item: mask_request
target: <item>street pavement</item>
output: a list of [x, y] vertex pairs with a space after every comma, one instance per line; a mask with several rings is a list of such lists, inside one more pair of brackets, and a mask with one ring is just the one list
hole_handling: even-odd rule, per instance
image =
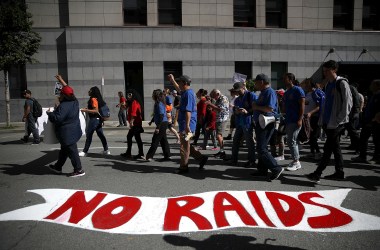
[[[193, 195], [214, 191], [233, 191], [316, 192], [330, 190], [349, 190], [340, 207], [370, 215], [377, 220], [380, 216], [380, 198], [378, 188], [380, 184], [380, 165], [370, 164], [354, 164], [348, 160], [355, 155], [351, 151], [343, 150], [346, 181], [337, 181], [322, 179], [318, 185], [309, 181], [303, 176], [315, 170], [316, 162], [302, 158], [302, 168], [294, 172], [284, 171], [280, 178], [268, 183], [265, 178], [256, 178], [249, 175], [254, 170], [242, 167], [247, 158], [247, 148], [241, 148], [239, 156], [240, 166], [227, 166], [222, 160], [211, 157], [216, 151], [206, 150], [201, 152], [210, 156], [204, 171], [199, 171], [197, 161], [190, 160], [190, 172], [184, 175], [180, 175], [173, 173], [179, 165], [179, 146], [173, 136], [169, 134], [169, 139], [173, 161], [169, 162], [125, 160], [119, 154], [125, 152], [127, 128], [116, 128], [106, 127], [105, 133], [112, 155], [105, 156], [101, 155], [102, 148], [99, 138], [95, 135], [88, 156], [81, 159], [86, 175], [78, 178], [71, 178], [52, 173], [46, 166], [55, 162], [58, 155], [59, 144], [41, 144], [37, 146], [22, 143], [19, 139], [24, 135], [21, 128], [10, 130], [0, 129], [0, 249], [265, 249], [380, 249], [380, 230], [370, 227], [358, 230], [349, 226], [344, 230], [333, 232], [326, 230], [313, 231], [290, 227], [286, 229], [255, 227], [232, 227], [201, 231], [194, 228], [188, 231], [172, 233], [168, 232], [148, 234], [115, 232], [111, 233], [103, 230], [84, 229], [79, 226], [74, 227], [67, 224], [55, 223], [39, 220], [12, 220], [1, 221], [1, 215], [18, 209], [45, 203], [44, 198], [40, 195], [26, 191], [41, 189], [89, 190], [132, 197], [172, 197]], [[148, 151], [152, 136], [152, 128], [146, 128], [142, 136], [144, 144], [144, 153]], [[63, 169], [64, 174], [73, 171], [69, 159]], [[147, 213], [144, 227], [154, 226], [154, 219], [150, 220]], [[334, 168], [332, 164], [325, 171], [324, 175], [333, 174]], [[226, 153], [230, 154], [232, 141], [226, 141]], [[160, 146], [156, 152], [155, 159], [163, 158]], [[279, 162], [284, 167], [290, 162], [288, 149], [287, 160]], [[84, 147], [85, 136], [77, 143], [80, 149]], [[342, 139], [342, 148], [348, 146], [348, 139]], [[306, 145], [301, 151], [302, 156], [309, 152]], [[137, 146], [134, 142], [132, 152], [137, 155]], [[267, 203], [263, 203], [264, 209], [268, 211]], [[369, 221], [359, 221], [365, 226]], [[374, 152], [371, 144], [370, 152]], [[28, 216], [33, 216], [33, 210]]]

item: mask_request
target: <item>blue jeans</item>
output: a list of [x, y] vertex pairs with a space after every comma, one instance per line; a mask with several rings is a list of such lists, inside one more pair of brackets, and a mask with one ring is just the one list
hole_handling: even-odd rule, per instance
[[297, 141], [298, 135], [301, 129], [301, 127], [298, 127], [297, 123], [288, 123], [290, 124], [286, 124], [286, 128], [287, 142], [292, 158], [294, 161], [298, 161], [300, 157], [299, 156], [299, 151]]
[[268, 148], [268, 144], [273, 133], [274, 129], [275, 123], [272, 123], [267, 125], [263, 130], [260, 125], [257, 124], [256, 128], [255, 126], [256, 138], [256, 146], [258, 157], [258, 170], [261, 172], [267, 172], [268, 169], [272, 170], [280, 167], [277, 163], [273, 156], [269, 153]]
[[24, 138], [25, 136], [27, 139], [32, 132], [33, 138], [33, 142], [35, 143], [39, 143], [40, 141], [39, 135], [39, 131], [37, 127], [36, 126], [37, 119], [38, 118], [34, 117], [30, 112], [27, 118], [27, 133], [26, 131], [27, 137], [25, 134]]
[[126, 114], [125, 116], [126, 111], [121, 109], [120, 109], [118, 113], [119, 125], [124, 125], [128, 124], [126, 122]]
[[102, 128], [102, 124], [99, 118], [91, 117], [90, 118], [86, 131], [86, 139], [85, 146], [83, 150], [83, 152], [87, 153], [89, 149], [92, 142], [93, 132], [94, 134], [95, 130], [102, 143], [104, 150], [104, 151], [108, 150], [108, 146], [107, 141], [104, 135]]
[[237, 126], [233, 139], [232, 154], [231, 160], [235, 162], [237, 162], [238, 158], [238, 154], [240, 145], [240, 142], [243, 136], [244, 136], [248, 150], [248, 158], [249, 162], [255, 162], [256, 159], [255, 154], [255, 144], [253, 138], [253, 125], [252, 125], [248, 128], [241, 126]]

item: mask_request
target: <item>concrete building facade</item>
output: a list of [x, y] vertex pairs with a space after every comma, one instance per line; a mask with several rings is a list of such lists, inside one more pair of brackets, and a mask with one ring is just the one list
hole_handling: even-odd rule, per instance
[[[337, 9], [340, 5], [338, 0], [254, 0], [250, 1], [226, 0], [191, 0], [165, 1], [176, 6], [180, 5], [178, 9], [168, 7], [159, 0], [102, 0], [26, 0], [34, 22], [34, 28], [42, 37], [39, 53], [34, 56], [39, 62], [25, 67], [25, 76], [26, 86], [40, 102], [44, 106], [52, 106], [54, 102], [53, 90], [55, 81], [54, 77], [59, 71], [73, 87], [81, 105], [86, 106], [88, 98], [87, 92], [93, 85], [102, 89], [106, 101], [111, 109], [113, 120], [117, 120], [117, 92], [132, 88], [138, 90], [144, 101], [144, 119], [149, 121], [153, 106], [151, 96], [153, 89], [167, 87], [165, 74], [173, 72], [189, 75], [192, 79], [192, 88], [196, 90], [202, 88], [210, 90], [218, 87], [226, 96], [231, 85], [234, 72], [245, 73], [251, 77], [263, 72], [272, 78], [272, 88], [284, 87], [280, 76], [286, 72], [293, 72], [299, 80], [312, 76], [317, 80], [323, 77], [319, 71], [322, 61], [330, 59], [340, 61], [345, 68], [353, 74], [356, 82], [361, 73], [352, 71], [352, 66], [359, 71], [363, 68], [380, 68], [380, 33], [377, 26], [367, 29], [363, 22], [367, 25], [368, 20], [363, 18], [372, 7], [367, 6], [366, 0], [352, 0], [351, 14], [343, 17], [341, 21], [350, 17], [346, 23], [350, 28], [343, 28], [334, 20], [342, 16]], [[21, 120], [23, 101], [17, 94], [17, 87], [11, 101], [12, 121]], [[0, 111], [5, 114], [4, 83], [0, 85]], [[128, 23], [128, 13], [136, 14], [142, 23]], [[379, 77], [377, 72], [369, 76], [366, 72], [361, 84], [369, 84], [369, 78]], [[142, 3], [143, 12], [131, 12], [127, 6], [137, 6]], [[248, 3], [249, 10], [240, 15], [238, 9]], [[178, 23], [168, 24], [175, 15], [179, 15]], [[11, 86], [21, 80], [16, 77], [10, 79]], [[373, 13], [376, 21], [379, 17], [379, 9]], [[280, 4], [286, 5], [279, 12], [276, 6]], [[246, 21], [246, 14], [253, 18], [251, 23]], [[2, 123], [6, 117], [1, 116]]]

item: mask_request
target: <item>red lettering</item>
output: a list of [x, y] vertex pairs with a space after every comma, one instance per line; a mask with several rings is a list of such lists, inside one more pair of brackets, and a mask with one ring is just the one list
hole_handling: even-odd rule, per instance
[[[204, 203], [203, 199], [199, 197], [189, 196], [184, 197], [168, 198], [168, 202], [167, 209], [165, 214], [164, 223], [164, 231], [179, 231], [179, 224], [182, 217], [187, 217], [193, 221], [197, 225], [198, 229], [203, 230], [208, 230], [212, 229], [212, 225], [206, 218], [199, 214], [192, 211], [194, 209], [200, 206]], [[184, 201], [187, 203], [181, 207], [178, 203], [180, 201]]]
[[268, 217], [262, 205], [262, 204], [255, 191], [247, 191], [247, 194], [251, 202], [251, 203], [256, 211], [257, 215], [261, 218], [266, 225], [272, 227], [276, 227]]
[[[227, 220], [225, 214], [226, 211], [235, 211], [239, 216], [243, 222], [247, 225], [253, 226], [257, 226], [257, 223], [236, 198], [226, 192], [221, 192], [217, 193], [214, 199], [214, 214], [216, 223], [218, 227], [225, 227], [230, 225]], [[223, 204], [225, 200], [229, 202], [231, 204], [229, 205], [225, 205]]]
[[[108, 203], [96, 210], [92, 217], [92, 221], [94, 228], [101, 229], [110, 229], [118, 227], [128, 222], [139, 210], [141, 206], [142, 202], [136, 197], [122, 197], [112, 201]], [[122, 209], [121, 211], [115, 214], [111, 213], [120, 206]]]
[[[305, 209], [302, 203], [298, 200], [290, 196], [274, 192], [266, 192], [266, 195], [276, 212], [279, 219], [280, 219], [284, 226], [289, 227], [299, 224], [301, 221], [305, 212]], [[280, 201], [281, 200], [287, 203], [289, 207], [289, 208], [286, 212], [285, 210], [281, 204]]]
[[311, 217], [307, 219], [308, 223], [309, 224], [311, 228], [328, 228], [339, 227], [350, 223], [353, 221], [352, 217], [340, 210], [335, 208], [328, 205], [320, 204], [312, 201], [311, 199], [316, 197], [321, 198], [325, 198], [323, 197], [317, 193], [303, 193], [298, 196], [298, 197], [302, 202], [320, 207], [328, 209], [330, 212], [330, 214], [322, 216], [315, 217]]
[[87, 202], [85, 198], [84, 191], [77, 191], [62, 205], [56, 210], [44, 219], [54, 220], [56, 219], [70, 209], [71, 209], [71, 213], [68, 222], [76, 224], [84, 218], [94, 210], [104, 198], [108, 194], [102, 193], [97, 193], [95, 197], [88, 202]]

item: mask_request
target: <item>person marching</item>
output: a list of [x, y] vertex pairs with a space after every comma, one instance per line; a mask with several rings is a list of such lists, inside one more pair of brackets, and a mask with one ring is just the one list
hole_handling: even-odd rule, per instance
[[92, 142], [93, 133], [96, 132], [101, 141], [104, 151], [101, 153], [104, 155], [110, 155], [110, 150], [109, 152], [107, 141], [102, 129], [103, 123], [100, 116], [99, 111], [100, 107], [106, 104], [104, 101], [102, 96], [98, 87], [94, 86], [87, 92], [90, 97], [88, 103], [87, 108], [82, 108], [81, 111], [87, 113], [89, 117], [89, 121], [86, 130], [86, 139], [85, 146], [82, 152], [79, 153], [79, 156], [83, 157], [87, 156], [90, 146]]
[[127, 126], [125, 111], [126, 113], [126, 99], [123, 94], [123, 92], [119, 91], [118, 93], [119, 99], [119, 103], [115, 106], [118, 107], [119, 107], [118, 117], [119, 121], [119, 125], [116, 127]]
[[[159, 142], [161, 145], [164, 156], [165, 157], [159, 161], [171, 161], [170, 154], [170, 147], [167, 138], [166, 131], [168, 127], [168, 119], [166, 114], [165, 95], [163, 91], [158, 89], [153, 91], [152, 98], [155, 102], [154, 107], [154, 114], [153, 119], [156, 126], [152, 139], [151, 145], [146, 155], [145, 160], [147, 161], [151, 161], [157, 149]], [[151, 125], [151, 122], [148, 124]]]

